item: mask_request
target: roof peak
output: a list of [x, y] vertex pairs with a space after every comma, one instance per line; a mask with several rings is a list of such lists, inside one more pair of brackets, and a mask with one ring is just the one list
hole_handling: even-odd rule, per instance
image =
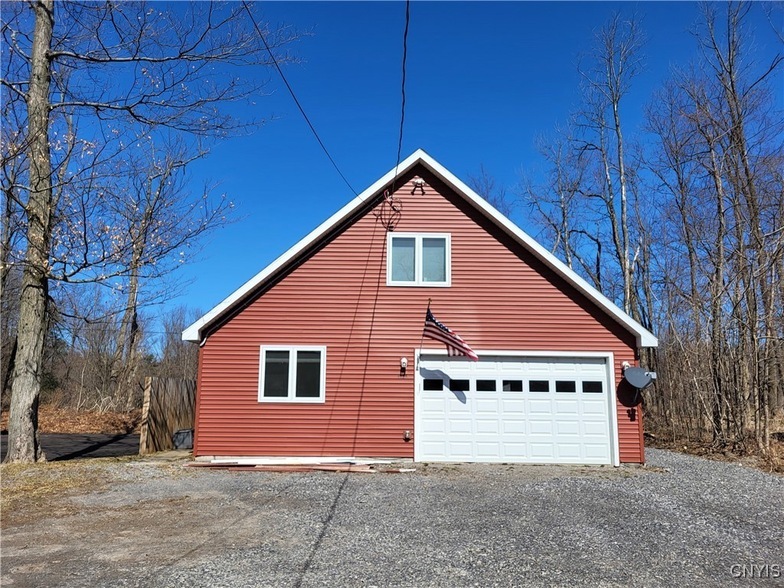
[[290, 263], [304, 253], [341, 223], [352, 216], [369, 199], [375, 196], [396, 178], [406, 173], [420, 162], [459, 195], [469, 202], [537, 258], [563, 278], [636, 337], [638, 347], [656, 347], [658, 343], [656, 337], [557, 258], [437, 161], [422, 148], [418, 148], [412, 153], [275, 260], [227, 297], [211, 310], [183, 331], [181, 339], [196, 342], [202, 341], [204, 330], [219, 320]]

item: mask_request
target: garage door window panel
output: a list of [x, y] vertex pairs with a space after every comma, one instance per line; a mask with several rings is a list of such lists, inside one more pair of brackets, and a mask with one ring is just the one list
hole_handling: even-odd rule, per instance
[[424, 379], [423, 384], [423, 389], [427, 391], [439, 391], [443, 389], [443, 381], [440, 379]]
[[496, 391], [497, 387], [497, 382], [494, 380], [477, 380], [476, 387], [478, 392], [492, 392]]
[[450, 380], [450, 390], [454, 392], [465, 392], [469, 391], [470, 387], [470, 381], [466, 379], [461, 379], [459, 380]]
[[566, 381], [560, 380], [556, 382], [555, 389], [557, 393], [576, 393], [576, 383], [573, 381]]
[[603, 393], [603, 383], [600, 381], [583, 381], [582, 384], [582, 393]]
[[529, 383], [529, 392], [544, 392], [546, 393], [550, 391], [550, 385], [549, 381], [545, 380], [531, 380]]

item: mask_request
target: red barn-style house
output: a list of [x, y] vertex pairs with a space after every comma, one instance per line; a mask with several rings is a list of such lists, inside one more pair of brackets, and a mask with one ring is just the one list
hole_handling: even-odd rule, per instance
[[[636, 365], [639, 348], [657, 346], [656, 338], [531, 238], [426, 153], [420, 149], [370, 187], [182, 333], [183, 339], [200, 344], [194, 448], [194, 456], [349, 456], [412, 458], [417, 461], [615, 464], [644, 461], [642, 415], [635, 390], [622, 378], [624, 365]], [[461, 336], [479, 357], [451, 356], [442, 342], [422, 335], [428, 307], [435, 318]]]

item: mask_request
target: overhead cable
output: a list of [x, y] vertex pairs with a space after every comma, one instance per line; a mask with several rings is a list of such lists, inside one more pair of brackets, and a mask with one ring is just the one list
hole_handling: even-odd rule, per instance
[[356, 197], [358, 194], [351, 185], [341, 171], [333, 158], [330, 154], [304, 110], [283, 72], [258, 24], [245, 1], [243, 0], [242, 5], [249, 16], [255, 28], [280, 76], [299, 110], [322, 149], [337, 172]]
[[401, 91], [401, 111], [399, 133], [395, 172], [393, 178], [392, 192], [394, 190], [394, 182], [396, 181], [401, 157], [405, 116], [406, 98], [406, 87], [407, 51], [407, 43], [410, 21], [410, 0], [406, 0], [405, 24], [403, 36], [402, 68]]

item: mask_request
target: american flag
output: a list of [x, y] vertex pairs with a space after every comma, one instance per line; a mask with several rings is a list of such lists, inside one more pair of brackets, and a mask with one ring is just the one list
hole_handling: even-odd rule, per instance
[[446, 345], [449, 356], [466, 356], [474, 361], [478, 361], [478, 356], [464, 340], [450, 329], [435, 319], [428, 307], [424, 329], [424, 336], [442, 342]]

